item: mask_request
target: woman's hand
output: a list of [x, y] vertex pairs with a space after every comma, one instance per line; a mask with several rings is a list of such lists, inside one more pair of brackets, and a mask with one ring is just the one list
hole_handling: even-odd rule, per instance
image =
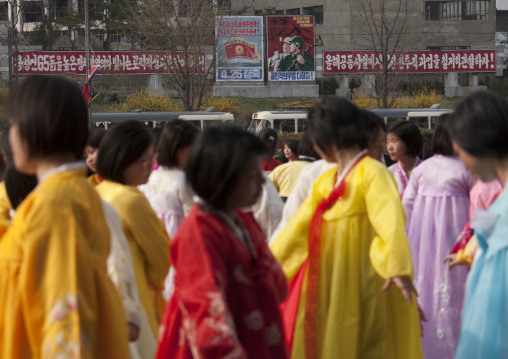
[[139, 336], [139, 331], [140, 331], [138, 326], [134, 324], [129, 322], [128, 325], [129, 337], [129, 341], [132, 342], [137, 340]]
[[458, 260], [457, 254], [449, 254], [444, 260], [443, 264], [447, 264], [448, 262], [448, 269], [450, 270], [455, 266], [460, 265], [460, 263]]
[[424, 335], [423, 322], [427, 322], [427, 319], [423, 311], [419, 305], [418, 308], [420, 322], [421, 336], [422, 338]]
[[411, 305], [413, 300], [412, 295], [413, 291], [418, 298], [418, 293], [417, 293], [409, 276], [396, 276], [386, 280], [381, 290], [383, 291], [387, 291], [393, 283], [401, 290], [403, 295]]

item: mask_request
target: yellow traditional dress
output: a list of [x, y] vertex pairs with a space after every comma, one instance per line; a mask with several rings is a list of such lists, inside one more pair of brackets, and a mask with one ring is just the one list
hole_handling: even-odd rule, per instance
[[8, 223], [10, 220], [10, 211], [13, 209], [11, 203], [7, 194], [6, 188], [5, 181], [1, 181], [3, 182], [0, 182], [0, 223]]
[[129, 243], [135, 275], [141, 301], [155, 338], [156, 336], [165, 306], [165, 301], [162, 295], [164, 287], [164, 280], [169, 270], [169, 240], [163, 224], [154, 212], [145, 196], [135, 187], [105, 180], [95, 187], [102, 199], [110, 203], [116, 210], [122, 221], [123, 229]]
[[[366, 359], [370, 358], [413, 359], [423, 358], [421, 345], [418, 309], [415, 300], [410, 306], [398, 288], [393, 284], [387, 292], [382, 292], [381, 288], [387, 278], [404, 275], [412, 275], [412, 265], [409, 246], [404, 230], [404, 211], [393, 179], [384, 165], [376, 160], [366, 157], [359, 162], [345, 178], [345, 191], [341, 198], [324, 214], [320, 250], [317, 313], [317, 350], [319, 359]], [[326, 172], [317, 180], [311, 193], [271, 246], [273, 253], [280, 263], [288, 279], [293, 279], [308, 256], [309, 225], [319, 203], [330, 195], [334, 187], [338, 170], [334, 168]], [[305, 330], [306, 281], [304, 281], [295, 324], [292, 354], [293, 359], [305, 358]]]
[[1, 359], [62, 358], [114, 358], [123, 359], [128, 357], [127, 324], [120, 296], [107, 274], [106, 261], [110, 248], [109, 232], [103, 213], [101, 201], [93, 187], [86, 181], [84, 163], [63, 165], [50, 173], [18, 208], [12, 225], [0, 240], [0, 355]]

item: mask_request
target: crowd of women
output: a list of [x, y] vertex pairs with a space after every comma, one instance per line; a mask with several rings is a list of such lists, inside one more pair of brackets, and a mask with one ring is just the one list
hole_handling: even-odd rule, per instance
[[424, 141], [417, 127], [406, 121], [395, 122], [387, 130], [382, 119], [340, 97], [324, 97], [308, 111], [308, 132], [298, 141], [286, 141], [284, 155], [289, 160], [285, 165], [273, 158], [278, 141], [276, 132], [268, 128], [257, 136], [232, 125], [211, 126], [200, 133], [188, 122], [175, 119], [151, 134], [140, 122], [127, 121], [113, 125], [107, 132], [98, 129], [88, 132], [87, 109], [78, 87], [67, 79], [51, 76], [27, 77], [11, 95], [4, 112], [11, 125], [0, 138], [0, 151], [6, 166], [0, 186], [0, 358], [232, 358], [354, 359], [375, 358], [478, 358], [508, 358], [508, 259], [508, 196], [502, 192], [508, 177], [508, 102], [489, 92], [478, 92], [463, 100], [452, 114], [440, 116], [430, 143], [431, 157], [421, 158]]

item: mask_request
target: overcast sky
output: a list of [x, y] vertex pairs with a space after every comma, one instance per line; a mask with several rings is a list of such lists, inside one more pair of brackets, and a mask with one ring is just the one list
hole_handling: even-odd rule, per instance
[[497, 10], [508, 10], [508, 0], [497, 0]]

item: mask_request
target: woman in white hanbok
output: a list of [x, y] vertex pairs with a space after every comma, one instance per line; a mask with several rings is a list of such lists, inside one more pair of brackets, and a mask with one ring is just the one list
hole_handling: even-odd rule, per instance
[[[162, 221], [170, 238], [174, 238], [179, 226], [194, 204], [192, 191], [186, 183], [184, 169], [191, 146], [198, 134], [198, 130], [189, 122], [182, 120], [172, 120], [166, 124], [160, 136], [157, 147], [159, 167], [152, 172], [147, 183], [137, 187], [147, 198], [157, 215]], [[172, 266], [165, 281], [164, 297], [168, 300], [173, 291], [173, 284], [174, 270]]]

